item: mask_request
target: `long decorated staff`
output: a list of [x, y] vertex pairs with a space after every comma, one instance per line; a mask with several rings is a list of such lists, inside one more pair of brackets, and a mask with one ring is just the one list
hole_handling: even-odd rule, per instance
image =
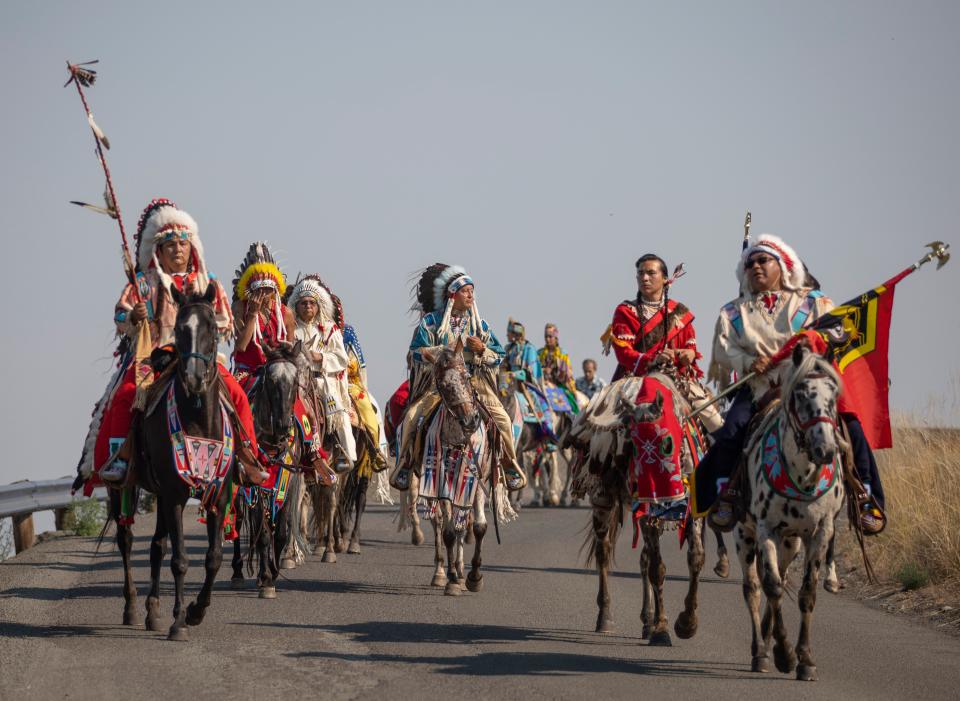
[[124, 272], [134, 291], [136, 302], [143, 302], [147, 308], [147, 317], [139, 322], [134, 349], [134, 360], [136, 364], [137, 404], [142, 401], [144, 389], [151, 384], [153, 377], [148, 361], [152, 349], [148, 320], [154, 316], [147, 283], [143, 275], [138, 273], [129, 245], [125, 228], [110, 171], [103, 151], [110, 148], [109, 141], [94, 119], [83, 90], [84, 87], [90, 87], [96, 82], [97, 72], [88, 66], [98, 64], [98, 59], [84, 63], [72, 64], [68, 61], [67, 66], [70, 76], [64, 86], [75, 85], [87, 117], [87, 122], [95, 138], [96, 152], [106, 179], [106, 188], [104, 194], [106, 208], [100, 208], [77, 200], [70, 203], [106, 214], [118, 222], [121, 238]]

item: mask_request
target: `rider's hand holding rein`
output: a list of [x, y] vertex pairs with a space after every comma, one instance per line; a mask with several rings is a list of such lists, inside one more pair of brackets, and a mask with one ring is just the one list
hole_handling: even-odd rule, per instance
[[147, 318], [147, 308], [145, 302], [139, 302], [134, 306], [130, 312], [130, 322], [134, 325]]

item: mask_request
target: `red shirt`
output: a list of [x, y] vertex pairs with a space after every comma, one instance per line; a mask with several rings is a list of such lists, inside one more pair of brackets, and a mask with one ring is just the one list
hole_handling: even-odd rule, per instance
[[657, 355], [665, 349], [692, 349], [696, 353], [694, 363], [678, 370], [683, 373], [692, 373], [696, 377], [702, 377], [703, 373], [696, 364], [696, 359], [703, 357], [697, 352], [695, 331], [692, 323], [694, 316], [685, 306], [669, 299], [667, 304], [669, 317], [666, 343], [663, 339], [663, 325], [664, 317], [662, 308], [642, 325], [636, 304], [627, 300], [616, 307], [611, 329], [612, 343], [618, 362], [618, 367], [613, 377], [614, 381], [632, 375], [638, 376], [646, 374], [650, 365]]

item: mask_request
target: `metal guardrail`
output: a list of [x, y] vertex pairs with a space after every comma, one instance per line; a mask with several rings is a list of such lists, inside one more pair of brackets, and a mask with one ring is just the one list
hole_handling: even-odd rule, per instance
[[[68, 477], [56, 480], [34, 481], [22, 481], [0, 487], [0, 519], [12, 517], [15, 546], [18, 553], [32, 546], [35, 540], [32, 516], [34, 512], [51, 510], [56, 512], [58, 528], [64, 510], [80, 498], [71, 494], [73, 479]], [[103, 501], [107, 499], [107, 493], [105, 487], [99, 487], [93, 491], [93, 498]]]

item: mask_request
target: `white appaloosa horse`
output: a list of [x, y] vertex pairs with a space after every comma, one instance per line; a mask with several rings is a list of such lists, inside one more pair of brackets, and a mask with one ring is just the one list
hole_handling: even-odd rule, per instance
[[[840, 462], [842, 442], [837, 429], [836, 400], [842, 384], [831, 364], [800, 344], [792, 355], [793, 366], [782, 388], [782, 401], [767, 414], [745, 444], [746, 472], [751, 494], [749, 512], [735, 530], [736, 545], [743, 572], [743, 593], [752, 623], [752, 672], [767, 672], [770, 635], [776, 640], [773, 650], [776, 668], [783, 673], [795, 672], [798, 680], [816, 680], [817, 674], [811, 652], [810, 632], [820, 569], [833, 549], [835, 519], [843, 506], [844, 492]], [[788, 640], [780, 606], [784, 591], [783, 577], [802, 544], [805, 552], [803, 578], [799, 596], [801, 626], [795, 654]], [[830, 571], [826, 583], [828, 590], [836, 590], [836, 574]], [[761, 622], [761, 588], [767, 599], [767, 607]]]
[[[658, 388], [654, 401], [637, 402], [647, 379], [656, 382], [672, 395], [671, 405], [678, 416], [669, 435], [660, 429], [661, 446], [669, 446], [670, 455], [680, 450], [680, 467], [685, 474], [695, 466], [696, 456], [692, 454], [682, 422], [692, 409], [668, 375], [657, 372], [646, 376], [622, 379], [601, 390], [575, 420], [568, 442], [577, 452], [572, 491], [574, 497], [589, 496], [593, 507], [592, 530], [588, 537], [589, 558], [596, 561], [599, 578], [597, 632], [607, 632], [611, 629], [610, 598], [608, 579], [612, 556], [625, 514], [631, 513], [631, 465], [644, 448], [637, 444], [638, 429], [660, 423], [665, 411], [664, 396]], [[643, 539], [641, 573], [643, 578], [642, 637], [649, 640], [651, 645], [672, 645], [663, 600], [665, 568], [660, 549], [660, 538], [666, 525], [663, 519], [644, 515], [636, 522]], [[682, 519], [686, 532], [689, 587], [684, 609], [677, 618], [674, 629], [679, 638], [691, 638], [699, 626], [696, 613], [699, 575], [704, 565], [703, 519], [694, 519], [688, 514]]]

